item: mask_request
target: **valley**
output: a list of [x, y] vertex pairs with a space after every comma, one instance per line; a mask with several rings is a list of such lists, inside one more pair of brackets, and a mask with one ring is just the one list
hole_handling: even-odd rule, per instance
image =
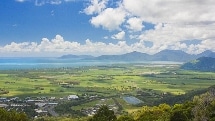
[[[41, 113], [38, 111], [31, 116], [56, 115], [69, 115], [74, 117], [81, 116], [89, 116], [95, 114], [100, 105], [108, 105], [116, 114], [131, 113], [141, 108], [142, 106], [147, 105], [151, 106], [163, 103], [172, 104], [186, 100], [192, 97], [192, 93], [196, 95], [206, 92], [207, 88], [214, 85], [215, 81], [215, 76], [214, 72], [202, 72], [180, 69], [181, 64], [141, 63], [129, 63], [125, 64], [116, 64], [92, 66], [85, 66], [66, 68], [33, 69], [13, 70], [0, 70], [0, 86], [1, 84], [0, 98], [5, 100], [1, 100], [1, 104], [5, 104], [12, 108], [11, 104], [25, 104], [29, 105], [29, 99], [37, 111], [38, 110], [46, 112]], [[79, 98], [69, 99], [68, 96], [76, 96]], [[44, 104], [44, 106], [39, 106], [38, 103]], [[187, 99], [187, 94], [191, 94]], [[181, 98], [177, 98], [177, 96], [181, 96]], [[6, 99], [11, 101], [6, 101]]]

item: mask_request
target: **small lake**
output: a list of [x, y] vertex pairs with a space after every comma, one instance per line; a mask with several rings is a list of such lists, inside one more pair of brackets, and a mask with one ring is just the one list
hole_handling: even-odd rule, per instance
[[127, 97], [123, 97], [123, 98], [126, 102], [130, 104], [135, 105], [142, 103], [144, 102], [139, 99], [135, 97], [131, 96], [125, 96]]

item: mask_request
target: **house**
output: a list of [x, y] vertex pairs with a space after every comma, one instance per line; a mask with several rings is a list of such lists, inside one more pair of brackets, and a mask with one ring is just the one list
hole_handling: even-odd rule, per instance
[[6, 104], [0, 104], [0, 108], [5, 108], [9, 106]]
[[69, 100], [76, 99], [80, 98], [76, 95], [69, 95], [67, 98]]

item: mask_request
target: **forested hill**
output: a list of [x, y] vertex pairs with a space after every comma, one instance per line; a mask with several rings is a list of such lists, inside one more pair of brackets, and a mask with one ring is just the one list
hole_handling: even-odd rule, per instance
[[195, 60], [189, 61], [191, 62], [186, 63], [181, 66], [182, 69], [190, 70], [205, 71], [210, 71], [215, 72], [215, 58], [209, 57], [201, 57]]
[[88, 55], [74, 55], [68, 54], [70, 55], [64, 55], [59, 58], [61, 59], [79, 59], [96, 60], [108, 60], [125, 61], [169, 61], [184, 62], [188, 62], [188, 61], [196, 59], [200, 57], [214, 57], [215, 59], [215, 52], [210, 51], [208, 50], [196, 55], [192, 54], [185, 53], [184, 51], [178, 50], [163, 50], [155, 54], [151, 55], [150, 55], [146, 53], [137, 52], [137, 51], [132, 52], [119, 55], [103, 55], [96, 57], [95, 57]]

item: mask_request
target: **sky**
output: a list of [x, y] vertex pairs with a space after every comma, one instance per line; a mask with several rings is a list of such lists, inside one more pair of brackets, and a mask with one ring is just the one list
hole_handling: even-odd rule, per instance
[[162, 50], [168, 49], [173, 50], [180, 50], [192, 54], [197, 54], [207, 50], [215, 51], [215, 0], [1, 0], [0, 7], [0, 57], [58, 57], [67, 54], [100, 56], [98, 55], [122, 54], [134, 51], [151, 54], [154, 54]]

